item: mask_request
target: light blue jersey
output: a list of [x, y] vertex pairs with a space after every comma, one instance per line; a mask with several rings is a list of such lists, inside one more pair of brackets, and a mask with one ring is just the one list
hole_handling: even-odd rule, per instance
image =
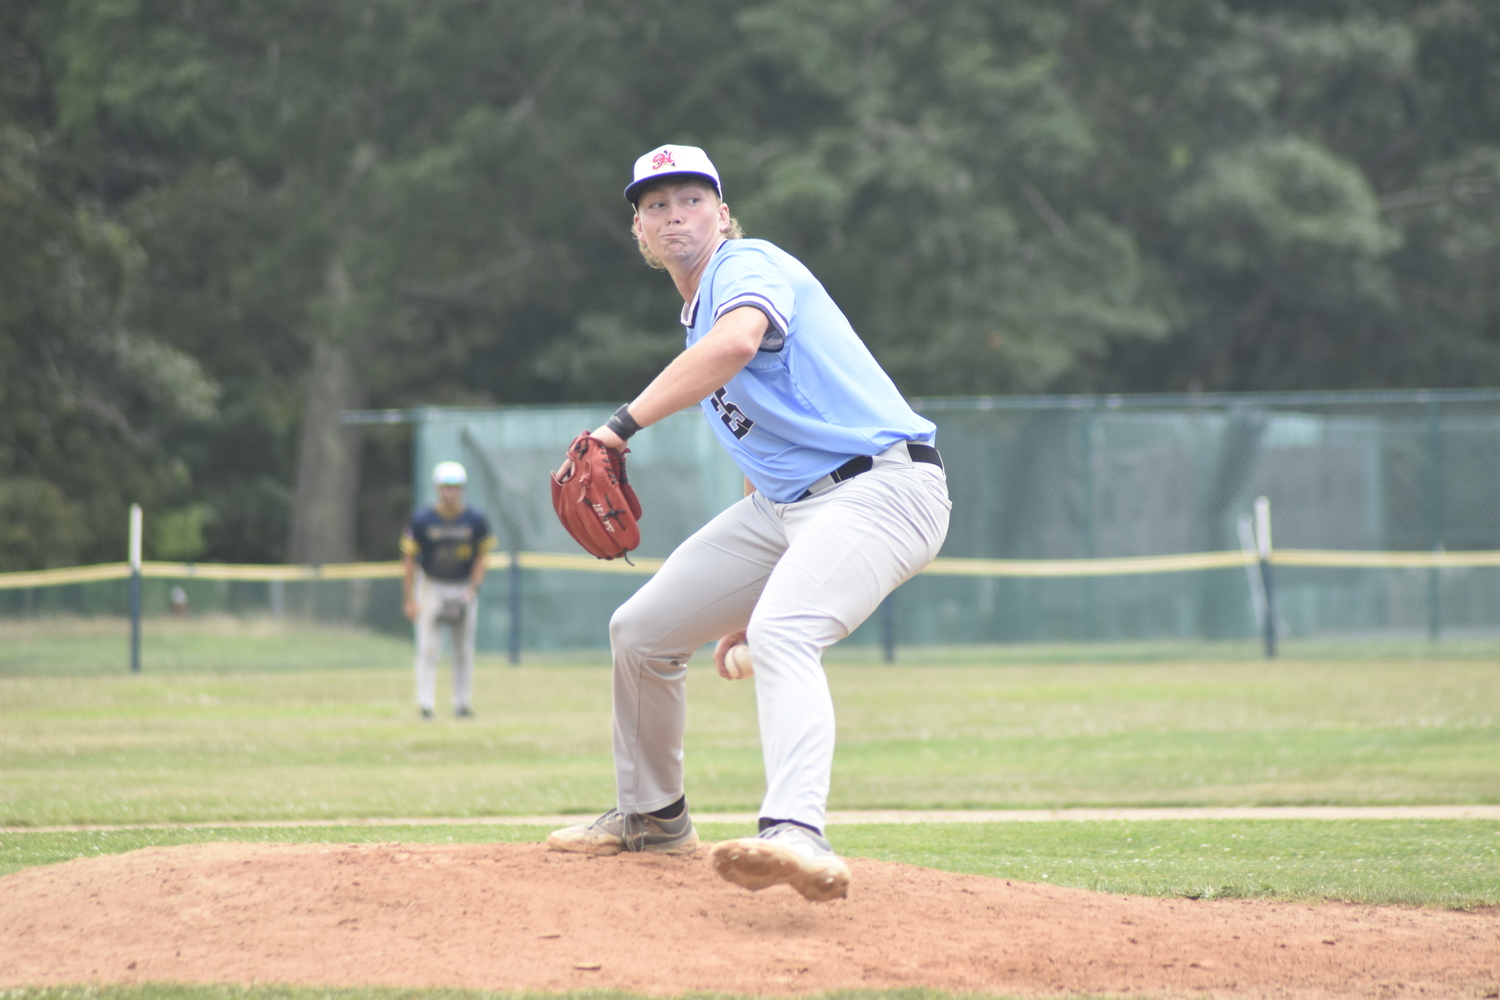
[[748, 478], [769, 500], [793, 502], [813, 483], [856, 456], [873, 456], [902, 440], [933, 444], [936, 426], [913, 411], [818, 280], [802, 263], [766, 240], [742, 239], [723, 242], [707, 266], [695, 297], [681, 312], [689, 347], [706, 335], [721, 316], [737, 307], [752, 306], [763, 311], [771, 323], [758, 354], [724, 386], [701, 403], [717, 435]]

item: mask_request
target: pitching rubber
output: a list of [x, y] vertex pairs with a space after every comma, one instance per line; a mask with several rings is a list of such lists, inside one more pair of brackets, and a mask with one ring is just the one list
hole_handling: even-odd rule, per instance
[[786, 845], [757, 838], [742, 838], [717, 843], [710, 852], [710, 862], [717, 873], [726, 880], [752, 891], [757, 891], [778, 884], [789, 884], [806, 899], [815, 902], [829, 901], [847, 897], [852, 876], [845, 862], [836, 856], [807, 857]]

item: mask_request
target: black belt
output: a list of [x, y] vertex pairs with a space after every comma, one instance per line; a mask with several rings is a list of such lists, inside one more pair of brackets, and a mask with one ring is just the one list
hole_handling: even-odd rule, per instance
[[[870, 456], [856, 456], [823, 478], [832, 479], [828, 486], [832, 486], [870, 471], [873, 466], [874, 459]], [[938, 450], [931, 446], [913, 442], [907, 442], [907, 450], [912, 461], [935, 465], [942, 469], [943, 464]], [[809, 498], [815, 491], [811, 487], [795, 499], [799, 501]]]

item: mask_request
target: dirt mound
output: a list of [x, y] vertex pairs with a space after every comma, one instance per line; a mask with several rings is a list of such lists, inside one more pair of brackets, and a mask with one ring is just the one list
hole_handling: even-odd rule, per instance
[[813, 906], [783, 886], [753, 894], [718, 880], [703, 858], [640, 856], [598, 859], [548, 853], [542, 845], [271, 845], [212, 843], [145, 850], [21, 871], [0, 880], [0, 986], [145, 982], [432, 986], [554, 991], [608, 988], [655, 994], [714, 991], [785, 995], [851, 988], [929, 987], [956, 992], [1137, 994], [1242, 997], [1500, 997], [1500, 913], [1224, 900], [1204, 901], [1117, 896], [855, 859], [851, 899]]

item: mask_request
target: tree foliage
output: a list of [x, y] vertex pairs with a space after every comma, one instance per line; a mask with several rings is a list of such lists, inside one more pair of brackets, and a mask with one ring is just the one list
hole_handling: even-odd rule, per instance
[[24, 10], [7, 6], [0, 36], [0, 108], [0, 242], [0, 473], [0, 567], [40, 567], [122, 557], [126, 510], [132, 499], [150, 503], [164, 516], [153, 525], [156, 550], [188, 558], [204, 547], [193, 531], [189, 469], [173, 445], [176, 430], [214, 418], [219, 389], [196, 357], [133, 322], [132, 309], [143, 290], [144, 254], [131, 232], [92, 191], [81, 162], [48, 126], [46, 77], [41, 53], [24, 31]]
[[[1108, 195], [1153, 261], [1159, 262], [1181, 307], [1170, 336], [1152, 345], [1114, 343], [1107, 355], [1070, 372], [1069, 384], [1132, 390], [1203, 388], [1225, 390], [1485, 385], [1500, 376], [1500, 327], [1486, 289], [1500, 258], [1460, 235], [1467, 217], [1484, 225], [1500, 207], [1492, 154], [1498, 125], [1493, 57], [1500, 40], [1500, 12], [1491, 4], [1465, 2], [1234, 3], [1215, 7], [1161, 3], [1095, 26], [1156, 62], [1151, 79], [1121, 91], [1091, 83], [1113, 114], [1091, 113], [1130, 170]], [[1441, 248], [1465, 242], [1461, 263]]]
[[[722, 169], [728, 201], [750, 233], [777, 241], [809, 262], [908, 394], [1491, 385], [1500, 373], [1500, 85], [1500, 8], [1474, 0], [1138, 0], [1016, 0], [704, 0], [688, 9], [655, 0], [525, 3], [520, 0], [13, 0], [0, 9], [0, 486], [0, 568], [117, 558], [126, 503], [148, 504], [152, 555], [247, 560], [287, 558], [297, 477], [340, 407], [628, 399], [681, 346], [673, 289], [636, 258], [621, 193], [631, 159], [664, 140], [705, 145]], [[399, 442], [367, 440], [359, 511], [335, 496], [333, 520], [362, 521], [361, 555], [389, 556], [409, 474]]]

